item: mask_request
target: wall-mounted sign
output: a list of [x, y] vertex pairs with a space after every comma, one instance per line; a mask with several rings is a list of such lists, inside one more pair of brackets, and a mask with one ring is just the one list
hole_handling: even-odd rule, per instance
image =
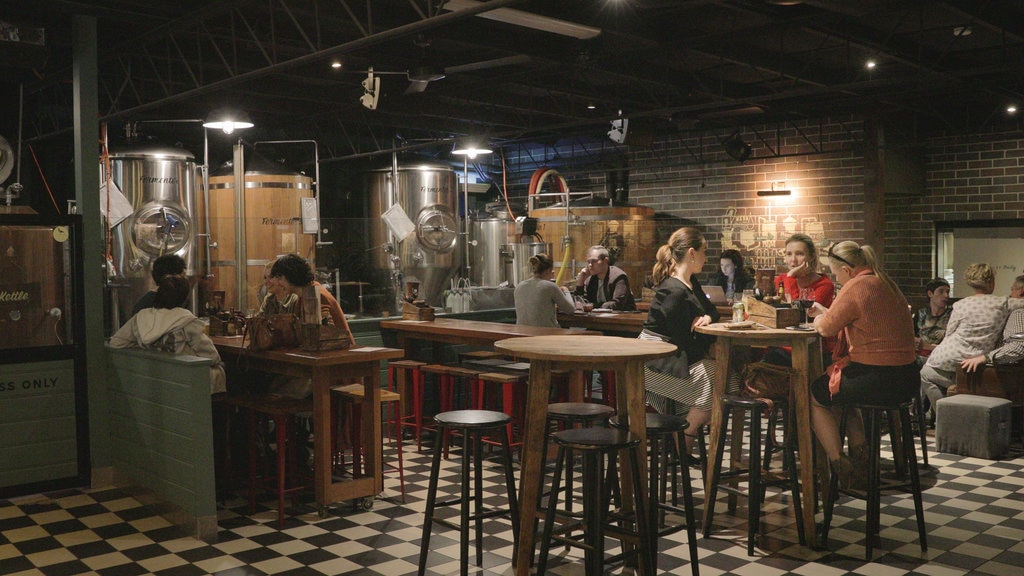
[[36, 283], [22, 283], [0, 284], [0, 312], [6, 312], [16, 310], [22, 310], [35, 309], [41, 307], [40, 289], [40, 285], [37, 281]]

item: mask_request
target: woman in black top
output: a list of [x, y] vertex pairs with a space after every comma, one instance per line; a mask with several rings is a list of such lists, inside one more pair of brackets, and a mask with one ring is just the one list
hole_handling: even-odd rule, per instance
[[[645, 368], [645, 381], [648, 402], [661, 412], [668, 410], [671, 401], [675, 403], [677, 413], [685, 413], [693, 435], [709, 420], [715, 371], [715, 361], [707, 356], [715, 337], [698, 333], [693, 328], [719, 321], [719, 314], [705, 294], [696, 276], [705, 265], [707, 244], [701, 232], [694, 228], [682, 228], [674, 232], [667, 243], [658, 250], [652, 278], [657, 289], [640, 339], [660, 339], [678, 346], [677, 356], [660, 361], [648, 362]], [[688, 451], [692, 446], [692, 435], [687, 433], [686, 441]]]
[[739, 301], [743, 291], [747, 289], [753, 289], [755, 282], [747, 273], [744, 267], [744, 259], [738, 251], [733, 249], [728, 249], [721, 253], [719, 270], [716, 276], [715, 283], [723, 289], [727, 298]]

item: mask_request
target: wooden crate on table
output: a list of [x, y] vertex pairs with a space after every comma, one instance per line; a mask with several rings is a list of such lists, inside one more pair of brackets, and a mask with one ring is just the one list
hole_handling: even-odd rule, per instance
[[792, 308], [787, 304], [777, 306], [750, 298], [745, 298], [744, 302], [748, 316], [748, 320], [760, 323], [771, 328], [782, 328], [799, 325], [802, 319], [802, 314], [801, 310]]

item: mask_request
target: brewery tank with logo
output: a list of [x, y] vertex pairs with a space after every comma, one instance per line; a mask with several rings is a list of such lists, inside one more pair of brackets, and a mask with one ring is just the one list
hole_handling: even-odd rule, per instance
[[375, 285], [386, 286], [392, 297], [405, 294], [410, 282], [417, 286], [417, 297], [434, 306], [443, 306], [444, 291], [460, 268], [463, 245], [458, 216], [457, 177], [451, 166], [442, 163], [426, 161], [397, 164], [368, 172], [365, 177], [367, 206], [366, 211], [369, 217], [369, 245]]
[[[195, 217], [197, 184], [201, 179], [192, 153], [179, 148], [155, 145], [139, 145], [119, 150], [112, 150], [110, 154], [110, 177], [114, 190], [120, 190], [132, 212], [110, 230], [107, 281], [110, 300], [109, 317], [111, 330], [115, 330], [129, 318], [135, 302], [153, 287], [150, 272], [153, 260], [164, 254], [178, 254], [186, 263], [185, 275], [193, 278], [197, 273], [198, 260]], [[195, 312], [195, 299], [190, 303]]]

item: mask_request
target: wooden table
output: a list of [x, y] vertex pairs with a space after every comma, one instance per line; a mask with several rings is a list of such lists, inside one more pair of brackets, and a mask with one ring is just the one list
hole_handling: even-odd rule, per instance
[[[604, 336], [585, 338], [564, 335], [517, 338], [496, 342], [494, 348], [531, 360], [530, 378], [527, 395], [521, 467], [520, 492], [520, 526], [518, 547], [514, 556], [517, 576], [529, 576], [534, 547], [536, 507], [542, 486], [543, 466], [543, 444], [546, 431], [546, 416], [553, 370], [570, 370], [574, 372], [598, 370], [614, 371], [619, 392], [617, 396], [618, 413], [629, 415], [630, 432], [645, 440], [644, 361], [670, 355], [677, 349], [674, 345], [663, 342]], [[631, 501], [632, 489], [646, 490], [646, 486], [631, 487], [629, 477], [624, 475], [621, 500], [625, 509]], [[637, 448], [642, 478], [646, 478], [646, 446], [643, 440]]]
[[331, 437], [332, 421], [330, 395], [331, 386], [347, 382], [362, 382], [365, 392], [363, 408], [362, 430], [363, 438], [382, 438], [382, 428], [380, 398], [380, 360], [402, 358], [405, 351], [391, 348], [368, 348], [361, 352], [359, 346], [348, 350], [309, 352], [296, 349], [247, 353], [242, 347], [242, 337], [211, 337], [225, 363], [237, 362], [246, 368], [290, 376], [311, 378], [313, 393], [314, 467], [315, 496], [319, 515], [324, 516], [328, 505], [336, 502], [361, 498], [372, 498], [383, 490], [382, 449], [380, 442], [372, 442], [364, 454], [367, 476], [335, 483], [332, 473]]
[[[792, 346], [791, 362], [793, 371], [791, 401], [797, 426], [802, 504], [803, 524], [809, 542], [813, 542], [815, 533], [814, 514], [814, 491], [813, 442], [810, 419], [810, 382], [822, 373], [822, 360], [819, 336], [816, 332], [766, 328], [762, 329], [728, 330], [722, 322], [695, 328], [698, 332], [715, 336], [716, 375], [710, 426], [712, 431], [707, 454], [715, 454], [721, 439], [718, 434], [722, 417], [722, 397], [726, 390], [729, 376], [730, 358], [733, 346]], [[704, 510], [704, 525], [712, 509], [709, 503]], [[705, 470], [706, 494], [710, 488], [708, 484], [711, 475]], [[733, 460], [739, 456], [733, 453]]]
[[598, 312], [582, 313], [571, 314], [557, 313], [558, 324], [565, 328], [573, 327], [599, 331], [607, 335], [629, 336], [634, 337], [640, 333], [647, 318], [647, 312]]

